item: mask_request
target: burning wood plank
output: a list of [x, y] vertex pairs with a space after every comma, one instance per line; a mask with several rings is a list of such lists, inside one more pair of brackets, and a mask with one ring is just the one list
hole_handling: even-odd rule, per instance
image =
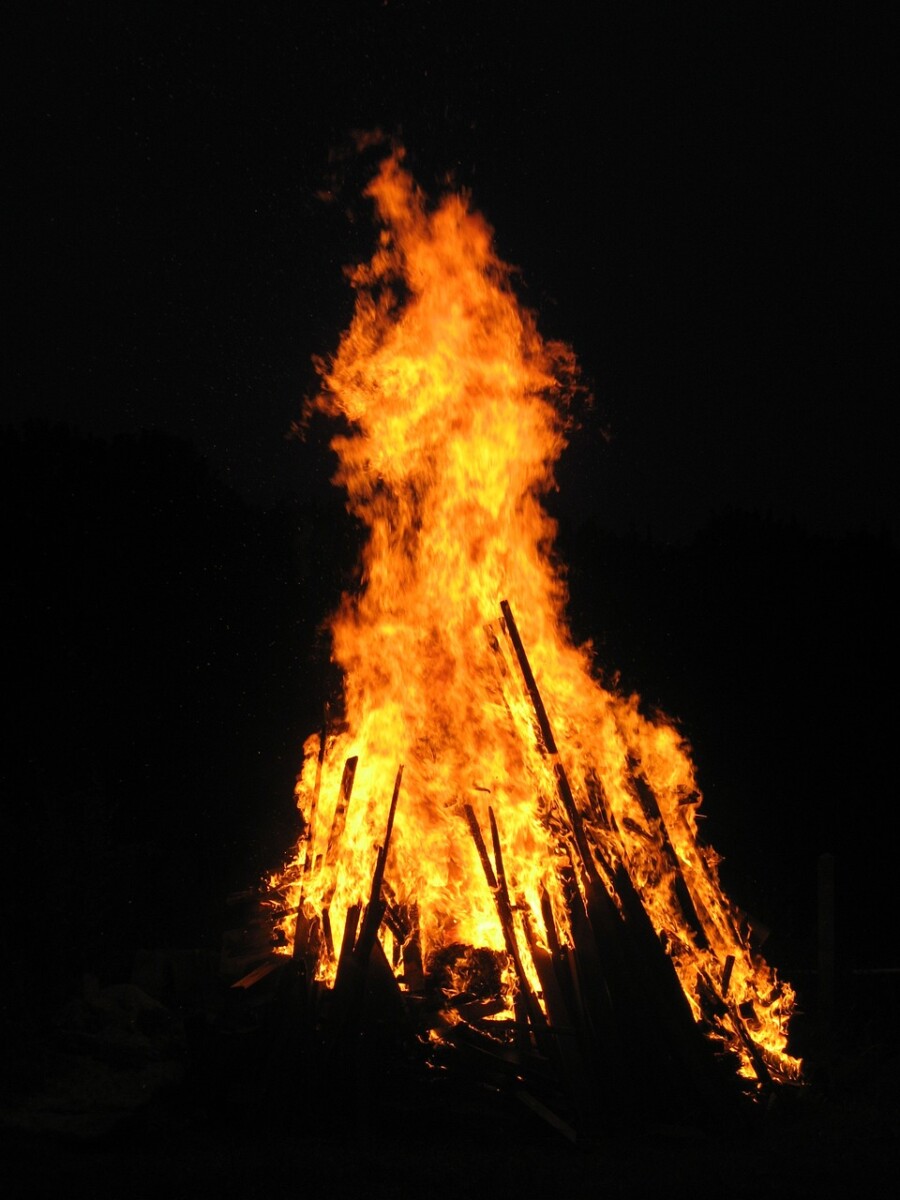
[[[530, 1021], [533, 1029], [537, 1032], [539, 1007], [532, 993], [523, 966], [516, 941], [509, 899], [504, 876], [502, 884], [495, 873], [489, 859], [486, 846], [474, 811], [470, 805], [465, 805], [464, 810], [482, 865], [488, 885], [496, 904], [507, 951], [514, 966], [519, 987], [514, 999], [517, 1020], [523, 1027]], [[493, 812], [489, 809], [496, 858], [498, 863], [498, 875], [502, 870], [502, 861], [499, 857], [499, 844]]]
[[363, 914], [361, 903], [351, 905], [348, 911], [333, 990], [333, 1006], [337, 1015], [333, 1036], [348, 1036], [348, 1032], [359, 1019], [359, 1011], [373, 961], [383, 987], [389, 976], [392, 992], [399, 992], [393, 971], [387, 961], [377, 936], [386, 907], [382, 894], [385, 870], [403, 774], [402, 764], [397, 771], [384, 838], [377, 854], [368, 903]]
[[576, 804], [565, 768], [561, 760], [546, 710], [508, 601], [502, 600], [501, 607], [505, 628], [512, 644], [525, 686], [532, 704], [543, 747], [550, 760], [558, 795], [569, 824], [570, 833], [577, 849], [577, 857], [586, 878], [593, 884], [601, 884], [596, 861], [596, 851], [592, 851], [585, 835], [584, 825]]
[[361, 960], [368, 961], [384, 915], [386, 904], [382, 897], [384, 876], [404, 768], [402, 764], [398, 768], [392, 796], [384, 839], [378, 850], [369, 898], [366, 908], [357, 948]]
[[338, 858], [338, 854], [342, 836], [346, 825], [347, 812], [350, 802], [358, 761], [358, 756], [351, 756], [346, 760], [338, 800], [330, 832], [325, 855], [325, 868], [333, 868]]
[[662, 858], [674, 875], [676, 895], [687, 923], [699, 945], [705, 949], [710, 946], [705, 925], [712, 922], [704, 911], [705, 922], [701, 918], [702, 906], [695, 901], [684, 875], [679, 857], [672, 844], [660, 806], [651, 786], [640, 774], [637, 763], [632, 758], [629, 763], [634, 791], [644, 812], [656, 829]]

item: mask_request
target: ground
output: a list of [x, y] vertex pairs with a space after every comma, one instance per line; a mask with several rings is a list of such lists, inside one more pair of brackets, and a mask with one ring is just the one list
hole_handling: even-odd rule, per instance
[[[897, 1043], [835, 1046], [811, 1065], [808, 1086], [780, 1097], [760, 1119], [738, 1127], [702, 1128], [673, 1112], [670, 1123], [633, 1118], [574, 1144], [513, 1099], [466, 1086], [425, 1086], [404, 1097], [369, 1080], [370, 1104], [348, 1104], [330, 1090], [313, 1099], [321, 1080], [298, 1077], [295, 1087], [278, 1069], [277, 1055], [247, 1071], [247, 1062], [217, 1039], [208, 1039], [202, 1053], [175, 1054], [175, 1034], [155, 1008], [150, 1010], [162, 1054], [107, 1053], [104, 1068], [82, 1043], [41, 1050], [9, 1026], [5, 1038], [16, 1077], [28, 1063], [32, 1094], [16, 1115], [7, 1105], [2, 1136], [6, 1197], [39, 1197], [74, 1188], [100, 1196], [187, 1195], [199, 1192], [246, 1197], [295, 1194], [456, 1197], [657, 1197], [678, 1198], [831, 1197], [853, 1190], [877, 1196], [897, 1172], [900, 1105]], [[81, 1091], [66, 1093], [61, 1078], [79, 1076]], [[150, 1100], [134, 1099], [142, 1087]]]

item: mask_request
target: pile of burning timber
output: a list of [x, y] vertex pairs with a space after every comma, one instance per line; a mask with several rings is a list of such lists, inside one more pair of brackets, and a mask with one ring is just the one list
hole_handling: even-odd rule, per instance
[[[740, 1003], [730, 995], [734, 955], [725, 956], [717, 975], [698, 967], [692, 1006], [665, 938], [656, 931], [624, 858], [614, 865], [595, 836], [596, 821], [616, 835], [615, 817], [598, 780], [590, 823], [579, 810], [510, 606], [504, 600], [500, 627], [531, 703], [536, 741], [556, 783], [554, 834], [559, 844], [554, 862], [568, 917], [568, 931], [560, 931], [546, 888], [541, 899], [541, 929], [504, 868], [503, 813], [488, 809], [489, 828], [484, 830], [471, 804], [459, 804], [459, 819], [467, 824], [503, 932], [504, 951], [452, 943], [424, 956], [416, 903], [400, 903], [386, 873], [397, 806], [403, 803], [403, 765], [398, 767], [383, 840], [377, 851], [367, 902], [350, 905], [339, 944], [334, 937], [328, 903], [316, 912], [305, 899], [301, 877], [298, 905], [288, 914], [275, 882], [266, 902], [275, 918], [295, 917], [293, 944], [283, 945], [233, 986], [246, 991], [277, 972], [287, 1033], [318, 1077], [329, 1076], [334, 1087], [359, 1086], [367, 1056], [382, 1054], [379, 1071], [414, 1062], [432, 1080], [452, 1076], [517, 1098], [574, 1141], [616, 1116], [707, 1120], [759, 1111], [784, 1087], [800, 1078], [754, 1039], [758, 1017], [751, 1002]], [[635, 768], [630, 783], [674, 882], [685, 929], [697, 945], [708, 949], [709, 916], [687, 882], [653, 790]], [[358, 759], [347, 758], [324, 857], [326, 863], [339, 857]], [[740, 928], [737, 910], [726, 911], [735, 944], [752, 953], [749, 928]], [[314, 870], [310, 855], [302, 870]]]

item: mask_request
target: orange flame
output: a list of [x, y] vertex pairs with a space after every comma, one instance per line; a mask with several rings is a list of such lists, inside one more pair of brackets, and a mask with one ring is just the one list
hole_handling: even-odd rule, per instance
[[[599, 683], [589, 648], [573, 645], [565, 619], [566, 588], [550, 554], [556, 527], [540, 503], [554, 482], [552, 467], [566, 444], [566, 413], [576, 370], [569, 348], [541, 340], [533, 316], [516, 302], [508, 268], [496, 257], [491, 229], [460, 194], [447, 194], [432, 208], [403, 166], [400, 149], [384, 160], [366, 192], [374, 201], [382, 232], [373, 258], [350, 272], [356, 312], [333, 360], [318, 364], [323, 388], [312, 407], [343, 421], [348, 431], [333, 439], [349, 509], [369, 527], [360, 591], [346, 596], [331, 621], [334, 657], [344, 676], [344, 720], [323, 745], [315, 734], [308, 740], [296, 794], [308, 824], [294, 860], [274, 883], [284, 899], [284, 932], [325, 912], [336, 941], [351, 907], [367, 901], [399, 763], [406, 765], [384, 877], [397, 906], [417, 906], [424, 959], [454, 944], [503, 950], [504, 933], [467, 816], [467, 805], [482, 831], [494, 815], [516, 916], [541, 940], [541, 896], [547, 894], [561, 937], [569, 934], [559, 872], [569, 861], [552, 754], [536, 735], [534, 713], [499, 613], [507, 599], [522, 633], [596, 867], [626, 869], [672, 959], [695, 1014], [702, 982], [728, 993], [727, 1005], [752, 1013], [753, 1041], [780, 1077], [796, 1078], [800, 1065], [785, 1052], [793, 993], [752, 951], [717, 880], [717, 855], [697, 841], [696, 812], [699, 796], [688, 749], [673, 725], [641, 715], [637, 698], [620, 696]], [[753, 1076], [752, 1053], [725, 1015], [719, 1033]], [[341, 782], [349, 759], [359, 760], [349, 797]], [[333, 949], [318, 958], [321, 978], [332, 977]]]

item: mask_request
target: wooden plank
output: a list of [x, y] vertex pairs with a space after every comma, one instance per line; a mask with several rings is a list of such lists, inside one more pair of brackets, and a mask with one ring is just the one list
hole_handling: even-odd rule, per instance
[[385, 836], [376, 856], [376, 864], [371, 885], [369, 901], [367, 905], [358, 940], [357, 955], [361, 962], [367, 963], [385, 912], [386, 904], [382, 897], [385, 867], [387, 859], [404, 768], [401, 763], [397, 773], [390, 805]]
[[415, 903], [407, 904], [400, 904], [388, 882], [384, 881], [382, 885], [382, 895], [386, 902], [384, 920], [394, 936], [396, 956], [401, 967], [401, 976], [409, 992], [419, 995], [425, 991], [425, 980], [422, 957], [418, 907]]
[[404, 769], [401, 764], [396, 775], [383, 842], [378, 849], [368, 903], [363, 914], [361, 904], [354, 904], [349, 910], [333, 991], [335, 1015], [333, 1037], [349, 1038], [363, 1019], [363, 1012], [367, 991], [372, 989], [372, 967], [376, 972], [374, 984], [375, 995], [384, 998], [389, 992], [396, 1012], [402, 1012], [399, 985], [377, 937], [388, 903], [382, 895], [385, 869]]
[[330, 908], [324, 907], [321, 912], [320, 916], [322, 936], [322, 953], [326, 956], [328, 961], [334, 961], [335, 957], [333, 936], [330, 917]]
[[508, 949], [511, 955], [530, 1023], [540, 1047], [547, 1030], [546, 1018], [534, 993], [526, 973], [518, 944], [502, 854], [499, 832], [493, 808], [489, 807], [488, 811], [495, 860], [497, 871], [497, 899], [501, 920], [507, 932]]
[[231, 985], [232, 989], [248, 990], [284, 965], [285, 956], [276, 956], [261, 964]]
[[495, 896], [498, 886], [496, 877], [488, 856], [486, 847], [477, 818], [471, 805], [465, 803], [464, 811], [482, 866], [489, 888]]
[[[571, 905], [573, 935], [579, 972], [589, 973], [579, 990], [586, 1013], [598, 1022], [595, 1042], [604, 1052], [620, 1058], [617, 1073], [625, 1088], [631, 1081], [619, 1055], [649, 1048], [647, 1039], [641, 1040], [641, 1024], [656, 1034], [648, 1042], [654, 1046], [653, 1057], [643, 1056], [648, 1072], [652, 1072], [654, 1058], [661, 1063], [673, 1053], [690, 1079], [695, 1093], [707, 1103], [713, 1102], [713, 1050], [696, 1025], [673, 964], [662, 945], [624, 866], [607, 864], [598, 847], [591, 847], [555, 742], [552, 729], [509, 604], [500, 602], [506, 627], [554, 774], [558, 795], [569, 824], [577, 858], [584, 873], [586, 913], [593, 936], [588, 934], [578, 903]], [[600, 861], [624, 910], [621, 915], [603, 884], [596, 862]], [[601, 999], [605, 990], [610, 995], [612, 1009]], [[628, 1048], [615, 1053], [622, 1040]], [[640, 1021], [639, 1013], [646, 1013], [648, 1020]], [[694, 909], [697, 926], [703, 928]]]
[[[551, 899], [545, 887], [541, 896], [541, 908], [546, 940], [549, 948], [550, 958], [558, 988], [562, 994], [565, 1008], [570, 1018], [581, 1031], [583, 1036], [583, 1006], [576, 994], [577, 985], [570, 958], [570, 948], [562, 948], [554, 919]], [[553, 1018], [551, 1011], [551, 1023]]]
[[319, 746], [313, 792], [310, 805], [310, 811], [307, 826], [307, 835], [308, 845], [304, 863], [304, 878], [310, 874], [314, 858], [313, 854], [315, 839], [317, 811], [321, 788], [321, 780], [325, 754], [327, 735], [328, 707], [326, 702], [323, 714], [323, 722], [319, 737]]
[[548, 753], [555, 756], [558, 752], [555, 740], [546, 711], [509, 603], [504, 598], [500, 605], [505, 627], [516, 656], [525, 687], [531, 699], [541, 737]]
[[[333, 870], [337, 861], [339, 847], [342, 839], [358, 761], [357, 755], [346, 759], [338, 799], [326, 849], [324, 863], [325, 867]], [[321, 915], [325, 950], [330, 960], [334, 960], [334, 945], [330, 917], [330, 906], [336, 890], [336, 875], [333, 876], [324, 896], [324, 903]], [[316, 872], [320, 870], [321, 856], [317, 859]], [[353, 936], [355, 937], [356, 930], [354, 925]]]
[[[481, 861], [487, 882], [496, 906], [507, 952], [512, 962], [519, 984], [513, 999], [518, 1024], [525, 1028], [534, 1014], [528, 996], [539, 1011], [539, 1005], [531, 992], [516, 943], [508, 894], [501, 890], [498, 879], [491, 864], [477, 818], [471, 805], [465, 803], [464, 812]], [[489, 808], [495, 851], [499, 848], [499, 841], [492, 809]], [[532, 1029], [537, 1033], [539, 1025], [532, 1023]]]
[[517, 1089], [514, 1094], [518, 1100], [548, 1123], [553, 1128], [571, 1142], [576, 1143], [578, 1139], [577, 1131], [566, 1121], [526, 1089]]
[[624, 906], [628, 936], [623, 943], [628, 955], [628, 963], [637, 988], [641, 1008], [647, 1015], [646, 1031], [648, 1043], [658, 1048], [656, 1053], [667, 1056], [678, 1076], [677, 1088], [690, 1096], [713, 1118], [724, 1118], [730, 1101], [735, 1098], [723, 1085], [723, 1075], [716, 1058], [715, 1048], [696, 1022], [672, 960], [655, 930], [623, 865], [617, 870], [616, 888]]
[[301, 909], [297, 914], [292, 955], [294, 960], [304, 959], [313, 964], [317, 962], [323, 950], [322, 917], [316, 913], [308, 917]]
[[634, 795], [644, 813], [658, 831], [660, 844], [658, 848], [674, 875], [674, 891], [686, 923], [693, 933], [696, 944], [702, 949], [709, 949], [709, 938], [705, 924], [712, 923], [707, 915], [706, 923], [702, 918], [705, 913], [696, 902], [682, 869], [682, 865], [670, 838], [666, 822], [653, 788], [640, 770], [640, 766], [633, 757], [629, 757], [630, 783]]
[[298, 960], [304, 958], [313, 961], [317, 960], [321, 945], [321, 938], [317, 936], [321, 929], [318, 918], [307, 919], [304, 915], [304, 908], [306, 889], [310, 880], [314, 859], [317, 873], [323, 858], [314, 854], [316, 825], [327, 736], [328, 706], [326, 702], [323, 713], [323, 724], [320, 732], [315, 781], [305, 836], [306, 843], [297, 911], [297, 920], [291, 957]]
[[714, 1028], [717, 1024], [727, 1032], [727, 1024], [722, 1018], [727, 1016], [750, 1061], [763, 1093], [767, 1094], [771, 1091], [774, 1081], [763, 1056], [747, 1027], [744, 1015], [733, 1000], [729, 1000], [707, 972], [701, 969], [698, 973], [698, 992], [705, 997], [708, 1009], [713, 1014], [710, 1023]]
[[589, 879], [599, 882], [599, 876], [592, 852], [585, 835], [584, 828], [565, 769], [560, 757], [547, 712], [533, 673], [509, 603], [503, 599], [501, 606], [505, 628], [516, 657], [525, 687], [531, 701], [543, 745], [550, 760], [558, 795], [570, 827], [582, 869]]
[[353, 952], [361, 911], [361, 905], [357, 903], [350, 906], [347, 911], [340, 952], [338, 960], [338, 978], [342, 966]]
[[346, 759], [337, 803], [325, 854], [325, 867], [331, 867], [335, 864], [346, 821], [346, 817], [352, 793], [356, 770], [358, 763], [358, 756], [353, 756]]
[[402, 967], [403, 977], [408, 991], [419, 996], [425, 992], [426, 982], [421, 945], [421, 937], [418, 904], [404, 905], [405, 924], [408, 932], [402, 943]]
[[586, 1041], [583, 1027], [571, 1011], [560, 983], [553, 952], [543, 949], [537, 944], [527, 912], [523, 917], [523, 924], [533, 962], [540, 981], [544, 1000], [549, 1018], [548, 1029], [561, 1082], [581, 1122], [587, 1120], [591, 1107], [589, 1078], [596, 1064], [592, 1048]]

